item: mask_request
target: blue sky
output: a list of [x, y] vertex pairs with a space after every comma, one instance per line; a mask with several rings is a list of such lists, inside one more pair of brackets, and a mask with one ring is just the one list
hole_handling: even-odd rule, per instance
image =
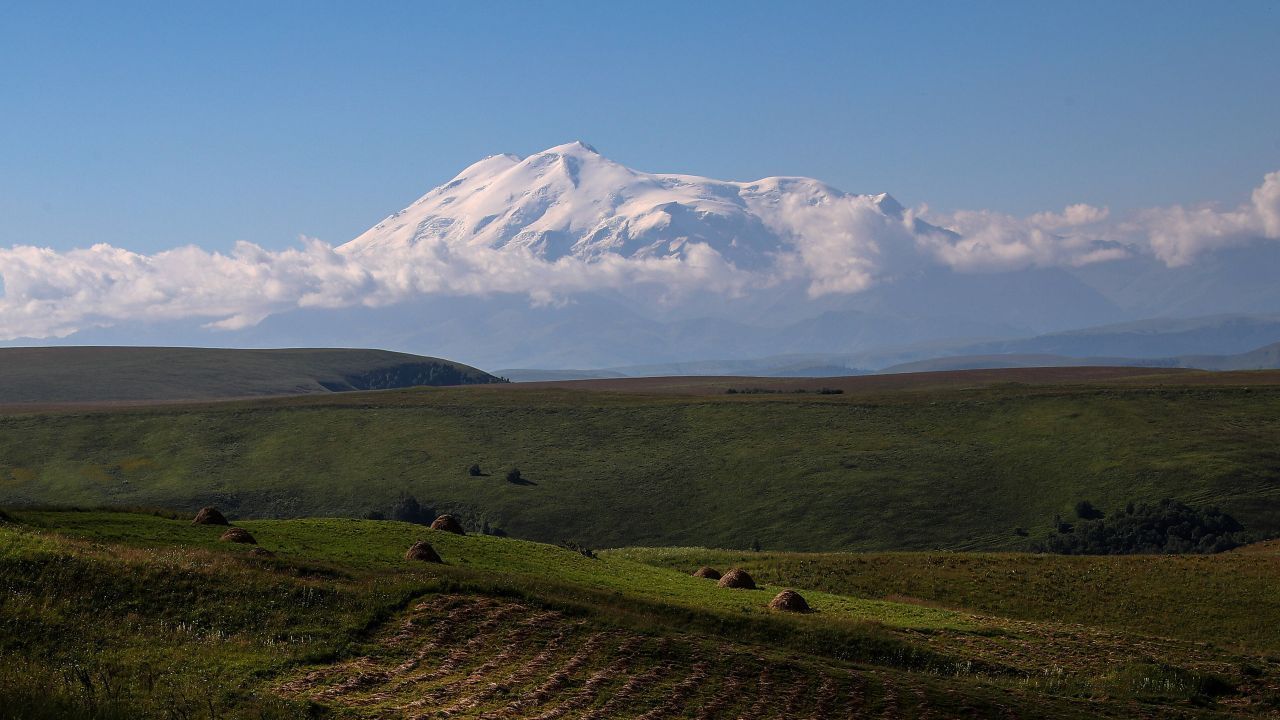
[[1280, 2], [904, 3], [427, 3], [32, 3], [7, 5], [0, 20], [0, 246], [32, 244], [64, 249], [102, 242], [145, 252], [191, 243], [218, 250], [245, 239], [274, 249], [296, 244], [299, 233], [341, 243], [486, 154], [527, 153], [579, 137], [633, 168], [741, 179], [783, 174], [814, 176], [851, 192], [890, 191], [907, 204], [1027, 213], [1082, 201], [1118, 210], [1207, 200], [1241, 203], [1266, 172], [1280, 169]]

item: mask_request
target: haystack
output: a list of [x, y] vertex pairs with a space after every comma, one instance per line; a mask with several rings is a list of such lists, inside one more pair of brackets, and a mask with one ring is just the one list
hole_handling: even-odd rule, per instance
[[192, 522], [193, 525], [220, 525], [225, 526], [230, 524], [225, 517], [219, 510], [214, 507], [208, 506], [199, 510]]
[[430, 544], [424, 541], [417, 541], [405, 552], [405, 558], [409, 560], [415, 560], [433, 563], [442, 563], [443, 561]]
[[256, 539], [247, 531], [241, 528], [232, 527], [223, 533], [219, 539], [220, 541], [247, 544], [257, 544]]
[[769, 604], [770, 609], [788, 612], [794, 612], [803, 613], [812, 612], [805, 599], [798, 593], [790, 589], [786, 589], [779, 593]]
[[437, 517], [431, 524], [430, 529], [448, 532], [460, 535], [466, 535], [465, 531], [460, 522], [456, 517], [450, 514], [444, 514]]
[[274, 558], [276, 554], [271, 551], [261, 547], [253, 547], [248, 551], [248, 555], [256, 557], [267, 558]]
[[755, 589], [756, 586], [751, 576], [746, 572], [738, 568], [734, 568], [726, 572], [719, 580], [718, 586], [723, 588], [746, 589]]
[[706, 566], [702, 566], [692, 574], [696, 577], [715, 580], [721, 579], [721, 574], [713, 568]]

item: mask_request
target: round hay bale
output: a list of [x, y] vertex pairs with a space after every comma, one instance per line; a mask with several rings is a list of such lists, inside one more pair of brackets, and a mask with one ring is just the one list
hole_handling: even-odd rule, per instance
[[726, 572], [719, 580], [718, 586], [722, 588], [747, 589], [755, 589], [756, 586], [751, 576], [743, 570], [735, 568]]
[[409, 560], [415, 560], [433, 563], [442, 563], [443, 561], [430, 544], [424, 541], [417, 541], [405, 552], [405, 558]]
[[461, 535], [466, 535], [465, 531], [460, 522], [456, 517], [450, 514], [444, 514], [437, 517], [431, 524], [431, 529]]
[[275, 558], [275, 553], [259, 546], [255, 546], [248, 551], [248, 555], [256, 557], [267, 558]]
[[220, 541], [247, 544], [257, 544], [256, 539], [247, 531], [241, 528], [233, 527], [223, 533], [219, 539]]
[[714, 580], [721, 580], [721, 574], [713, 568], [706, 566], [702, 566], [692, 574], [696, 577]]
[[192, 522], [193, 525], [219, 525], [226, 526], [230, 524], [222, 513], [216, 508], [211, 506], [207, 506], [200, 509], [195, 516]]
[[806, 613], [811, 612], [811, 609], [804, 598], [798, 593], [790, 589], [786, 589], [781, 592], [770, 601], [769, 607], [774, 610], [789, 612]]

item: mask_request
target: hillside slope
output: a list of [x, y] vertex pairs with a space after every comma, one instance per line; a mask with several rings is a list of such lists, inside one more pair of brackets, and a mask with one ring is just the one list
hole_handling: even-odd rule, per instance
[[[971, 548], [1012, 549], [1049, 531], [1054, 514], [1069, 516], [1082, 498], [1107, 511], [1131, 502], [1172, 497], [1194, 505], [1219, 504], [1253, 532], [1280, 533], [1280, 377], [1275, 372], [1218, 374], [1165, 370], [1141, 377], [1135, 369], [1065, 368], [800, 380], [725, 378], [644, 381], [610, 380], [341, 394], [172, 407], [13, 412], [0, 416], [0, 505], [154, 505], [192, 509], [211, 502], [244, 517], [347, 516], [389, 511], [403, 492], [431, 508], [460, 514], [472, 528], [500, 529], [515, 537], [607, 547], [642, 544], [809, 550]], [[513, 466], [522, 470], [518, 483], [504, 479]], [[469, 476], [470, 464], [479, 463], [485, 475]], [[826, 385], [844, 393], [818, 395]]]
[[32, 347], [28, 348], [0, 348], [0, 403], [59, 403], [123, 401], [192, 400], [271, 395], [283, 395], [394, 388], [422, 385], [455, 385], [497, 382], [497, 378], [469, 366], [442, 359], [378, 350], [350, 349], [231, 349], [139, 347]]
[[[1260, 556], [1248, 564], [1226, 557], [1170, 559], [1127, 583], [1118, 564], [1105, 592], [1090, 598], [1099, 615], [1126, 613], [1133, 594], [1151, 595], [1193, 617], [1218, 615], [1207, 642], [1109, 623], [925, 606], [916, 598], [897, 596], [899, 567], [915, 566], [911, 579], [947, 583], [958, 577], [1009, 605], [1038, 595], [1008, 581], [1010, 574], [1080, 581], [1077, 559], [977, 555], [978, 572], [955, 571], [956, 554], [877, 556], [741, 556], [764, 581], [755, 589], [728, 589], [689, 574], [692, 551], [650, 551], [638, 557], [670, 567], [655, 567], [615, 552], [594, 559], [564, 548], [485, 536], [460, 536], [396, 522], [307, 519], [237, 523], [260, 542], [259, 550], [217, 540], [224, 527], [192, 525], [186, 517], [116, 513], [18, 512], [0, 528], [0, 719], [185, 717], [268, 718], [705, 718], [992, 718], [1269, 717], [1280, 702], [1280, 664], [1272, 654], [1274, 632], [1260, 639], [1251, 630], [1276, 625], [1275, 604], [1267, 592], [1280, 574], [1280, 557]], [[1258, 602], [1244, 611], [1223, 595], [1178, 593], [1188, 576], [1222, 585], [1243, 581]], [[798, 589], [814, 613], [781, 613], [767, 605], [783, 586]], [[406, 561], [403, 549], [418, 540], [429, 540], [444, 563]], [[866, 571], [849, 581], [850, 563]], [[1104, 571], [1117, 559], [1097, 560]]]

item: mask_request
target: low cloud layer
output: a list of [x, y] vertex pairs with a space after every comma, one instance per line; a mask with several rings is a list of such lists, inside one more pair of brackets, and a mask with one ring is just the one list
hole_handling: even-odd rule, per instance
[[1023, 218], [987, 211], [963, 211], [931, 220], [955, 232], [959, 238], [936, 237], [925, 241], [938, 261], [953, 268], [970, 271], [1008, 270], [1028, 267], [1077, 266], [1135, 255], [1151, 255], [1170, 267], [1188, 265], [1204, 254], [1257, 241], [1280, 239], [1280, 172], [1271, 172], [1252, 193], [1250, 201], [1230, 210], [1207, 204], [1195, 207], [1173, 206], [1143, 210], [1124, 220], [1112, 220], [1108, 209], [1079, 204], [1067, 207], [1062, 213], [1039, 213]]
[[1035, 267], [1077, 266], [1135, 256], [1151, 256], [1171, 267], [1192, 264], [1202, 255], [1248, 243], [1280, 239], [1280, 172], [1273, 172], [1238, 208], [1222, 209], [1211, 206], [1153, 208], [1117, 220], [1104, 208], [1080, 205], [1024, 217], [979, 210], [940, 216], [920, 210], [884, 214], [869, 198], [850, 196], [815, 205], [798, 198], [784, 199], [774, 215], [764, 220], [782, 241], [767, 268], [739, 269], [706, 243], [685, 243], [676, 257], [627, 257], [609, 253], [588, 260], [569, 256], [548, 262], [520, 248], [498, 249], [439, 241], [362, 253], [348, 252], [317, 240], [306, 240], [297, 247], [276, 252], [242, 242], [229, 253], [210, 252], [191, 245], [147, 256], [104, 244], [63, 252], [27, 244], [0, 250], [0, 339], [62, 337], [86, 328], [123, 322], [189, 319], [213, 328], [236, 329], [254, 325], [267, 316], [292, 309], [387, 305], [425, 294], [474, 295], [510, 292], [527, 295], [533, 303], [552, 303], [575, 293], [649, 283], [667, 288], [673, 297], [691, 291], [738, 295], [789, 280], [806, 282], [811, 296], [859, 292], [925, 263], [949, 267], [961, 272], [1003, 272]]

